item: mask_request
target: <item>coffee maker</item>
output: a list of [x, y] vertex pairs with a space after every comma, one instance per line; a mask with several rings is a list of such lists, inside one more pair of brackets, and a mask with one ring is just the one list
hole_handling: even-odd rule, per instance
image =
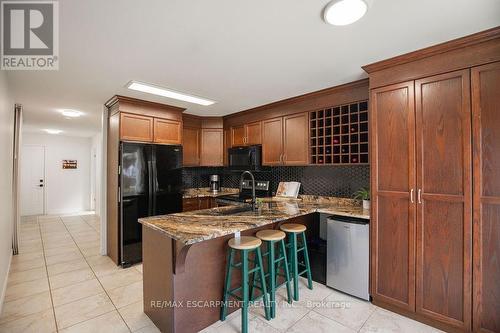
[[211, 192], [216, 193], [220, 190], [220, 184], [219, 175], [212, 175], [210, 176], [209, 187]]

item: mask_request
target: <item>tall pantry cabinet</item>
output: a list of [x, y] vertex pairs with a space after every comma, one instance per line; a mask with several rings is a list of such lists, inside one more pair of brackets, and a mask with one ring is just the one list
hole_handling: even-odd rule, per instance
[[363, 67], [370, 74], [371, 131], [371, 185], [372, 197], [371, 242], [371, 294], [376, 304], [448, 331], [500, 332], [500, 83], [500, 28], [492, 30]]

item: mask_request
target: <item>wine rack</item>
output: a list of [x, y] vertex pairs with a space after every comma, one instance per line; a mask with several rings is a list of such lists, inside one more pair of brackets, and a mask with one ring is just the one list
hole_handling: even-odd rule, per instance
[[310, 144], [311, 164], [319, 165], [354, 164], [369, 164], [368, 145], [369, 136], [368, 133], [368, 101], [359, 101], [359, 102], [336, 106], [310, 112]]

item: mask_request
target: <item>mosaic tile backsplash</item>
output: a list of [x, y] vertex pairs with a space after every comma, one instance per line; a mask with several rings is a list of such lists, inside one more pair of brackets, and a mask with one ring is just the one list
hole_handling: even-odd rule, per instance
[[[365, 165], [350, 165], [348, 166], [317, 166], [295, 167], [267, 167], [263, 171], [253, 172], [257, 180], [269, 180], [273, 194], [274, 194], [280, 181], [298, 181], [302, 184], [300, 194], [343, 197], [350, 198], [354, 192], [363, 187], [369, 187], [369, 166]], [[186, 188], [208, 187], [209, 183], [209, 176], [213, 174], [218, 174], [221, 178], [222, 187], [238, 187], [241, 172], [232, 172], [225, 168], [220, 167], [183, 168], [183, 183]]]

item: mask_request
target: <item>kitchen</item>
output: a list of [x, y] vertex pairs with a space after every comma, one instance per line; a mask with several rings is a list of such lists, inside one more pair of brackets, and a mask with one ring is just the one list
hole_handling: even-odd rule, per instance
[[[108, 253], [115, 263], [127, 267], [143, 259], [144, 311], [163, 332], [195, 332], [207, 328], [241, 306], [241, 331], [248, 331], [248, 306], [253, 302], [254, 290], [260, 284], [263, 307], [278, 316], [273, 306], [275, 282], [255, 284], [259, 270], [273, 276], [280, 268], [268, 254], [282, 255], [291, 276], [279, 281], [293, 289], [293, 300], [298, 301], [301, 274], [310, 290], [315, 281], [408, 317], [447, 331], [468, 331], [473, 318], [483, 317], [485, 326], [499, 321], [488, 306], [471, 313], [472, 276], [490, 278], [495, 272], [472, 269], [470, 257], [482, 255], [472, 248], [472, 161], [493, 160], [491, 148], [482, 151], [477, 140], [481, 132], [488, 133], [482, 144], [495, 145], [490, 136], [497, 137], [498, 115], [488, 114], [494, 99], [483, 80], [498, 80], [498, 63], [489, 64], [499, 47], [498, 28], [362, 67], [369, 78], [276, 102], [222, 117], [203, 117], [184, 114], [182, 109], [116, 95], [105, 104], [109, 110], [108, 151]], [[126, 160], [127, 142], [143, 142], [145, 148], [171, 144], [178, 152], [169, 170], [157, 162], [160, 158], [139, 152], [135, 165], [149, 165], [152, 205], [136, 204], [130, 219], [135, 235], [127, 239], [119, 238], [132, 233], [117, 217], [120, 205], [139, 195], [134, 192], [127, 197], [126, 183], [133, 191], [137, 184], [148, 183], [144, 172], [137, 169], [130, 181], [118, 159]], [[491, 179], [494, 168], [487, 167], [474, 175], [477, 192], [478, 181]], [[218, 305], [204, 307], [158, 306], [173, 303], [205, 302]], [[171, 198], [156, 210], [156, 191], [165, 192]], [[126, 261], [126, 247], [132, 247], [138, 261]], [[233, 297], [241, 301], [240, 306], [225, 308], [226, 300]], [[233, 264], [233, 252], [241, 254], [242, 263]], [[488, 223], [486, 215], [482, 220], [476, 214], [475, 223]], [[238, 267], [242, 272], [231, 279], [231, 271]], [[261, 256], [261, 242], [267, 242], [266, 252]], [[478, 122], [480, 112], [490, 123]], [[371, 197], [371, 208], [360, 201]], [[284, 248], [270, 250], [283, 240]], [[436, 281], [450, 281], [444, 289]], [[447, 102], [437, 103], [435, 95]], [[448, 57], [456, 61], [443, 64]], [[423, 233], [424, 227], [435, 232]], [[253, 274], [250, 283], [246, 272]]]
[[[0, 69], [0, 123], [1, 151], [4, 172], [0, 176], [0, 245], [0, 332], [185, 333], [246, 332], [449, 332], [500, 333], [500, 2], [456, 0], [406, 2], [370, 0], [325, 0], [317, 3], [285, 0], [241, 2], [150, 1], [146, 4], [125, 0], [71, 2], [45, 1], [42, 7], [36, 0], [15, 4], [2, 0], [2, 31], [13, 31], [2, 43], [21, 45], [18, 29], [30, 27], [28, 48], [51, 37], [56, 68]], [[39, 12], [44, 28], [30, 28]], [[17, 14], [31, 9], [35, 16]]]

